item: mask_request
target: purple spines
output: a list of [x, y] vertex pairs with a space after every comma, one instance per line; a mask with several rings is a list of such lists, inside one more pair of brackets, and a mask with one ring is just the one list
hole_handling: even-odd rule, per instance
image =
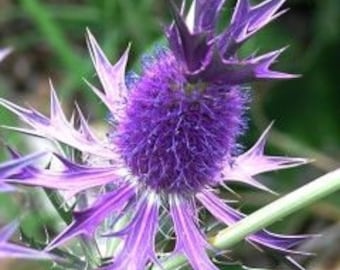
[[184, 77], [180, 66], [171, 52], [164, 52], [156, 57], [153, 61], [144, 66], [144, 72], [136, 84], [129, 97], [126, 112], [118, 126], [116, 143], [124, 160], [133, 173], [139, 177], [143, 183], [155, 190], [171, 192], [181, 192], [196, 191], [208, 184], [214, 186], [216, 174], [220, 171], [224, 157], [232, 154], [235, 149], [235, 140], [242, 130], [244, 126], [243, 116], [247, 99], [245, 92], [240, 87], [234, 86], [207, 84], [190, 84]]
[[243, 153], [229, 159], [225, 163], [222, 172], [222, 177], [224, 181], [229, 182], [235, 181], [247, 184], [247, 185], [273, 193], [275, 193], [255, 179], [255, 176], [263, 173], [295, 167], [303, 165], [309, 162], [309, 160], [304, 158], [281, 156], [266, 155], [264, 151], [270, 129], [272, 125], [271, 123], [254, 145], [249, 149]]
[[188, 80], [194, 83], [202, 81], [211, 83], [230, 84], [241, 84], [250, 82], [255, 80], [276, 79], [287, 79], [297, 77], [294, 75], [280, 72], [272, 71], [270, 67], [281, 53], [284, 50], [278, 50], [262, 55], [240, 59], [237, 54], [237, 51], [244, 42], [270, 22], [280, 16], [285, 11], [278, 11], [286, 0], [268, 0], [259, 4], [254, 6], [250, 5], [249, 0], [239, 0], [235, 9], [229, 26], [220, 32], [216, 32], [216, 21], [223, 6], [224, 0], [214, 0], [210, 1], [198, 0], [193, 0], [191, 9], [186, 16], [184, 15], [187, 9], [184, 4], [180, 12], [172, 0], [169, 0], [174, 16], [174, 23], [167, 29], [167, 36], [170, 47], [176, 57], [183, 67], [183, 73]]

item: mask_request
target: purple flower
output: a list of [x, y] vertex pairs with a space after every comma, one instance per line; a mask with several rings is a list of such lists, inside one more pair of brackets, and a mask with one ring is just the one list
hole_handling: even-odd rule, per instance
[[[47, 250], [52, 249], [79, 235], [93, 236], [105, 219], [111, 221], [111, 229], [105, 232], [104, 237], [120, 238], [122, 242], [111, 263], [104, 269], [145, 269], [146, 265], [159, 262], [161, 252], [155, 242], [159, 236], [160, 218], [173, 225], [176, 242], [172, 254], [184, 254], [193, 268], [199, 270], [217, 269], [205, 251], [211, 248], [199, 225], [198, 218], [199, 206], [203, 206], [218, 220], [227, 225], [234, 224], [245, 216], [223, 202], [214, 191], [235, 181], [266, 191], [271, 190], [256, 180], [256, 176], [263, 173], [297, 166], [307, 163], [306, 159], [264, 155], [264, 149], [269, 127], [253, 147], [241, 154], [237, 141], [246, 129], [245, 115], [250, 99], [247, 89], [250, 82], [258, 80], [289, 79], [297, 76], [269, 69], [283, 50], [274, 51], [263, 55], [240, 58], [236, 52], [250, 37], [284, 12], [280, 10], [285, 0], [268, 0], [252, 7], [247, 0], [239, 0], [228, 27], [220, 32], [216, 32], [216, 24], [224, 3], [224, 0], [195, 0], [187, 15], [186, 0], [180, 10], [170, 1], [175, 22], [166, 31], [169, 47], [156, 50], [154, 54], [146, 58], [141, 74], [128, 77], [125, 76], [129, 47], [115, 65], [110, 64], [92, 34], [88, 31], [88, 43], [93, 63], [104, 90], [89, 85], [107, 107], [112, 115], [112, 124], [106, 141], [99, 139], [91, 130], [80, 110], [76, 107], [81, 126], [77, 128], [65, 117], [53, 86], [51, 92], [51, 110], [49, 118], [34, 110], [20, 107], [2, 98], [0, 103], [17, 115], [33, 129], [13, 128], [19, 131], [50, 139], [77, 149], [90, 158], [83, 164], [78, 164], [56, 154], [55, 156], [63, 165], [59, 171], [27, 166], [6, 179], [6, 183], [41, 186], [67, 192], [72, 195], [97, 187], [106, 187], [106, 192], [97, 192], [97, 198], [90, 207], [74, 212], [74, 221], [48, 245]], [[298, 253], [292, 249], [308, 236], [284, 236], [263, 230], [248, 237], [248, 241], [262, 247], [268, 248], [285, 257]], [[124, 228], [117, 228], [117, 223], [128, 218]]]

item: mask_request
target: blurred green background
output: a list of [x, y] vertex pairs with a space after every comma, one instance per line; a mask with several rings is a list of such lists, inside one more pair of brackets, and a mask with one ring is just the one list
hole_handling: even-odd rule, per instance
[[[49, 95], [48, 78], [52, 79], [66, 111], [70, 113], [76, 100], [93, 123], [100, 127], [106, 116], [105, 109], [84, 83], [83, 78], [96, 82], [93, 69], [85, 45], [85, 28], [89, 28], [95, 35], [110, 59], [114, 62], [124, 50], [128, 43], [132, 42], [129, 68], [135, 68], [141, 55], [163, 36], [162, 27], [170, 21], [170, 15], [164, 0], [24, 0], [18, 1], [0, 0], [0, 46], [11, 46], [15, 51], [0, 65], [0, 95], [21, 104], [29, 104], [47, 113]], [[256, 83], [254, 87], [252, 108], [249, 114], [249, 134], [241, 140], [247, 148], [271, 121], [276, 120], [271, 134], [268, 152], [287, 155], [295, 155], [312, 158], [314, 162], [305, 167], [263, 176], [261, 179], [273, 189], [283, 194], [340, 165], [340, 0], [287, 0], [286, 6], [291, 10], [257, 35], [244, 46], [243, 53], [258, 51], [259, 53], [289, 45], [289, 49], [282, 55], [276, 69], [304, 75], [300, 78], [291, 81]], [[305, 210], [277, 223], [272, 229], [279, 232], [292, 233], [321, 233], [325, 236], [307, 244], [304, 248], [319, 253], [317, 257], [309, 259], [308, 269], [340, 269], [340, 201], [338, 193]], [[22, 229], [29, 235], [44, 238], [43, 226], [53, 221], [53, 217], [46, 215], [35, 198], [37, 191], [26, 194], [0, 194], [0, 225], [4, 224], [16, 216], [25, 214]], [[241, 243], [235, 250], [235, 258], [242, 258], [250, 265], [260, 267], [272, 265], [274, 260]], [[276, 197], [240, 187], [240, 193], [245, 202], [242, 208], [245, 212], [254, 210], [271, 201]], [[0, 270], [11, 269], [51, 269], [50, 264], [9, 261], [0, 263]], [[6, 131], [0, 130], [1, 141], [13, 144], [24, 152], [29, 138]], [[16, 118], [0, 107], [0, 124], [14, 125]], [[225, 10], [230, 15], [235, 1], [229, 0]], [[3, 146], [0, 153], [0, 160], [7, 158]], [[224, 269], [240, 269], [231, 266]], [[280, 264], [277, 269], [286, 269]]]

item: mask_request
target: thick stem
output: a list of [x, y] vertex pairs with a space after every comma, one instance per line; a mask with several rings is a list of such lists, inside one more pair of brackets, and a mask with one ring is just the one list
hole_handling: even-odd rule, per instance
[[[320, 199], [340, 190], [340, 168], [327, 174], [322, 176], [298, 189], [269, 204], [243, 219], [234, 225], [220, 231], [210, 242], [218, 249], [227, 249], [244, 239], [250, 234], [258, 231], [291, 214], [315, 202]], [[164, 262], [163, 269], [175, 269], [185, 263], [185, 257], [181, 256], [176, 256]], [[159, 267], [155, 267], [152, 269], [159, 269]]]

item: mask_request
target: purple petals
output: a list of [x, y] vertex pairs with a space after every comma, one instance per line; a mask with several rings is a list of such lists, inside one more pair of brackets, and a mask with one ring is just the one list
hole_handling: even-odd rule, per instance
[[6, 178], [4, 182], [32, 186], [36, 186], [70, 192], [73, 195], [84, 190], [98, 186], [102, 186], [108, 183], [118, 183], [118, 177], [116, 174], [116, 169], [113, 167], [89, 167], [76, 164], [58, 155], [55, 155], [58, 159], [64, 165], [64, 169], [60, 171], [54, 171], [47, 169], [41, 169], [31, 166], [25, 168], [10, 177]]
[[170, 197], [170, 209], [175, 231], [176, 235], [176, 245], [175, 252], [179, 252], [184, 253], [192, 267], [196, 270], [216, 270], [218, 269], [211, 261], [207, 255], [205, 249], [209, 247], [209, 245], [203, 235], [199, 230], [197, 226], [197, 220], [198, 218], [194, 208], [189, 202], [174, 195]]
[[55, 247], [59, 246], [70, 239], [81, 234], [83, 234], [91, 236], [99, 225], [105, 218], [111, 214], [115, 213], [119, 214], [125, 207], [129, 201], [135, 194], [135, 188], [130, 184], [124, 184], [115, 190], [111, 192], [101, 196], [91, 207], [83, 211], [74, 212], [74, 221], [50, 243], [46, 248], [48, 250], [54, 249]]
[[226, 181], [235, 181], [242, 182], [263, 190], [271, 191], [253, 178], [253, 177], [259, 174], [272, 171], [290, 168], [303, 165], [309, 162], [308, 160], [303, 158], [288, 157], [278, 156], [268, 156], [264, 154], [264, 149], [267, 139], [269, 131], [272, 125], [270, 125], [263, 133], [254, 146], [244, 153], [239, 156], [235, 157], [231, 164], [227, 164], [223, 171], [223, 176]]
[[42, 251], [35, 250], [30, 248], [7, 242], [12, 236], [15, 232], [19, 224], [15, 221], [11, 222], [11, 223], [0, 229], [0, 259], [3, 258], [17, 258], [35, 260], [46, 260], [55, 259], [55, 257], [46, 253]]
[[122, 108], [126, 101], [128, 91], [125, 82], [125, 74], [128, 57], [130, 45], [115, 65], [111, 65], [111, 64], [106, 57], [103, 51], [102, 51], [94, 37], [88, 29], [87, 32], [87, 37], [88, 45], [91, 57], [98, 76], [102, 84], [104, 90], [104, 94], [94, 87], [91, 87], [98, 96], [108, 108], [114, 116], [118, 116], [122, 109]]
[[159, 200], [157, 194], [153, 193], [148, 193], [140, 199], [138, 208], [137, 208], [135, 216], [123, 231], [119, 233], [124, 239], [123, 247], [111, 265], [104, 269], [116, 270], [121, 269], [142, 270], [146, 269], [146, 264], [151, 261], [157, 262], [157, 256], [155, 250], [155, 241], [158, 225]]
[[[305, 240], [311, 237], [310, 235], [285, 235], [275, 234], [265, 230], [260, 231], [248, 236], [247, 240], [254, 244], [274, 250], [284, 255], [295, 254], [306, 255], [307, 253], [291, 250]], [[195, 196], [203, 205], [215, 218], [229, 226], [233, 225], [246, 216], [226, 204], [220, 199], [211, 192], [209, 191], [203, 191]]]
[[270, 66], [276, 61], [279, 56], [285, 49], [285, 48], [282, 49], [270, 52], [264, 55], [259, 56], [250, 60], [246, 63], [247, 68], [244, 68], [249, 70], [253, 77], [253, 80], [260, 79], [291, 79], [299, 77], [299, 75], [291, 74], [280, 72], [270, 70]]
[[[37, 136], [44, 137], [64, 143], [82, 151], [96, 155], [107, 157], [112, 157], [114, 154], [112, 149], [110, 149], [105, 145], [91, 133], [83, 118], [82, 121], [80, 130], [76, 130], [71, 122], [67, 120], [65, 115], [62, 110], [61, 106], [54, 89], [51, 83], [51, 91], [50, 118], [43, 115], [36, 110], [23, 108], [7, 100], [0, 98], [0, 104], [20, 117], [22, 121], [30, 125], [34, 129], [18, 128], [10, 127], [10, 129], [25, 133], [31, 134]], [[81, 117], [83, 117], [81, 113]]]

